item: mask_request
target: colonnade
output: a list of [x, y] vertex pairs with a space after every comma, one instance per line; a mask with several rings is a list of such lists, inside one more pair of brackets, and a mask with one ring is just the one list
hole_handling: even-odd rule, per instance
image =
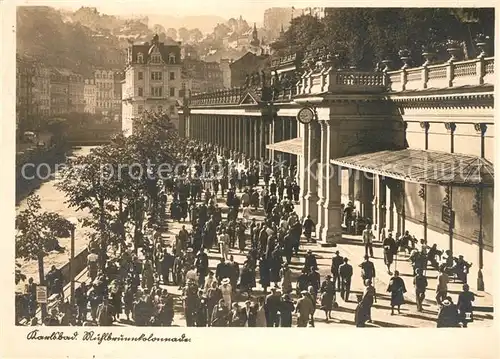
[[[271, 120], [258, 116], [199, 114], [190, 114], [187, 123], [187, 133], [189, 137], [217, 145], [227, 150], [233, 150], [241, 152], [253, 159], [277, 159], [281, 154], [283, 159], [298, 166], [299, 185], [301, 189], [301, 202], [302, 214], [304, 218], [309, 215], [316, 224], [316, 236], [321, 244], [330, 245], [339, 241], [341, 237], [341, 178], [336, 166], [330, 165], [330, 159], [340, 156], [339, 143], [339, 124], [329, 120], [316, 121], [306, 125], [298, 123], [296, 119], [292, 117], [279, 116]], [[267, 149], [266, 145], [291, 139], [301, 137], [303, 141], [302, 155], [298, 156]]]
[[[295, 118], [287, 117], [279, 117], [272, 119], [268, 119], [261, 116], [248, 116], [234, 115], [190, 114], [186, 122], [187, 132], [188, 137], [200, 140], [204, 142], [215, 144], [225, 149], [237, 151], [243, 153], [247, 156], [254, 159], [277, 159], [278, 154], [277, 151], [267, 149], [266, 145], [290, 139], [297, 137], [297, 122]], [[283, 153], [283, 158], [289, 163], [296, 164], [296, 156]]]

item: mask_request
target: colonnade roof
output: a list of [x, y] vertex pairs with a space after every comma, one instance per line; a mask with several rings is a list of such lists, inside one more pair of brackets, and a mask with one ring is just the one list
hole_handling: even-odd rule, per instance
[[493, 186], [494, 180], [494, 167], [492, 163], [480, 157], [462, 154], [413, 149], [406, 149], [402, 150], [390, 150], [354, 155], [330, 160], [333, 164], [366, 172], [414, 183], [461, 186]]

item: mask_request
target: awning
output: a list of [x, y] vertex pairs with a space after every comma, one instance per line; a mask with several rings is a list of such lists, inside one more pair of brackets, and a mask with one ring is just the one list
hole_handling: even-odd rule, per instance
[[390, 150], [344, 157], [331, 160], [332, 164], [380, 175], [409, 182], [428, 184], [463, 186], [474, 186], [480, 184], [487, 186], [492, 186], [494, 181], [494, 168], [492, 163], [480, 157], [461, 154], [410, 149]]
[[266, 146], [267, 149], [278, 151], [291, 154], [298, 155], [298, 156], [302, 155], [303, 147], [303, 145], [302, 138], [295, 138], [293, 139], [287, 140], [267, 145]]

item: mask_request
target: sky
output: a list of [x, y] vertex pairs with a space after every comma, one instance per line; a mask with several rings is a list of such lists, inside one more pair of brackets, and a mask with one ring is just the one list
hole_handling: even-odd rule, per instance
[[99, 12], [112, 15], [126, 16], [145, 14], [166, 14], [178, 17], [193, 15], [216, 15], [228, 19], [232, 17], [236, 18], [242, 15], [247, 21], [256, 22], [262, 22], [265, 9], [272, 7], [287, 7], [294, 6], [298, 7], [315, 6], [314, 1], [286, 0], [206, 0], [183, 0], [179, 1], [165, 0], [85, 0], [81, 1], [69, 0], [55, 0], [51, 1], [35, 0], [26, 0], [21, 3], [28, 5], [46, 5], [61, 8], [76, 10], [82, 6], [96, 7]]

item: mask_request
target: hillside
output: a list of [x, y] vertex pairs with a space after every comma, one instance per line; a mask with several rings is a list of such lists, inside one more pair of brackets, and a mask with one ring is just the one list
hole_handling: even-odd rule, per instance
[[34, 7], [24, 6], [17, 9], [17, 53], [40, 61], [48, 66], [63, 67], [79, 73], [86, 74], [94, 67], [119, 68], [123, 67], [123, 54], [118, 38], [107, 28], [100, 28], [97, 23], [94, 29], [83, 25], [70, 16], [50, 7]]
[[148, 17], [150, 25], [155, 24], [159, 24], [167, 28], [173, 28], [178, 29], [183, 27], [189, 29], [193, 29], [197, 28], [204, 34], [208, 33], [212, 33], [213, 29], [219, 23], [224, 23], [228, 20], [218, 16], [203, 15], [197, 16], [193, 16], [177, 17], [169, 15], [159, 14], [147, 14], [146, 16]]

